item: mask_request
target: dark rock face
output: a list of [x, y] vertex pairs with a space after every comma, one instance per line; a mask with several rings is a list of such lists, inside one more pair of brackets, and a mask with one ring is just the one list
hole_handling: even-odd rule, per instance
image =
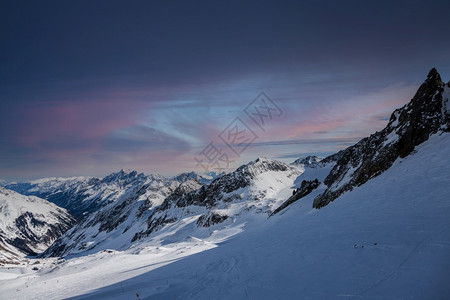
[[335, 163], [341, 159], [344, 154], [344, 151], [346, 150], [342, 150], [338, 152], [329, 156], [328, 156], [322, 160], [321, 161], [320, 163], [323, 164]]
[[160, 206], [159, 210], [164, 210], [170, 208], [174, 204], [179, 207], [184, 207], [190, 204], [187, 203], [195, 203], [199, 204], [203, 202], [204, 198], [202, 193], [195, 193], [199, 190], [205, 191], [205, 188], [196, 181], [194, 180], [188, 180], [179, 185], [172, 194], [168, 196]]
[[309, 194], [320, 185], [320, 182], [316, 179], [311, 181], [305, 180], [302, 181], [300, 188], [297, 189], [293, 191], [293, 195], [289, 198], [279, 207], [275, 210], [272, 212], [271, 216], [276, 214], [290, 205], [295, 202]]
[[[114, 230], [127, 219], [129, 218], [134, 204], [140, 196], [144, 195], [147, 191], [151, 189], [150, 184], [144, 184], [144, 185], [135, 187], [129, 191], [129, 196], [125, 198], [118, 203], [114, 205], [111, 209], [101, 210], [96, 214], [95, 218], [93, 218], [88, 222], [86, 226], [93, 226], [99, 223], [99, 232], [104, 231], [108, 233]], [[143, 203], [139, 208], [137, 214], [144, 209], [147, 203]]]
[[372, 178], [379, 175], [392, 166], [397, 157], [404, 158], [413, 152], [416, 146], [426, 141], [433, 134], [439, 131], [446, 132], [450, 131], [450, 117], [443, 103], [444, 83], [434, 67], [429, 73], [426, 80], [420, 87], [412, 100], [405, 106], [394, 111], [386, 128], [360, 141], [356, 144], [342, 151], [341, 156], [336, 165], [324, 181], [328, 188], [325, 192], [315, 198], [313, 207], [320, 208], [328, 204], [345, 192], [363, 184]]
[[47, 225], [44, 221], [36, 220], [32, 212], [26, 212], [20, 216], [14, 221], [17, 229], [20, 233], [20, 237], [17, 237], [12, 240], [7, 240], [7, 242], [28, 255], [37, 255], [37, 253], [32, 250], [30, 246], [35, 246], [40, 244], [49, 245], [68, 230], [76, 223], [76, 219], [71, 217], [60, 217], [60, 223], [56, 224], [48, 224], [49, 227], [45, 233], [38, 235], [29, 228], [30, 225], [33, 228], [45, 227]]
[[152, 214], [148, 217], [146, 230], [138, 233], [133, 237], [133, 241], [149, 236], [153, 232], [158, 231], [163, 225], [177, 221], [165, 213], [172, 208], [185, 208], [189, 206], [198, 206], [210, 209], [221, 200], [224, 194], [250, 185], [252, 176], [256, 171], [250, 168], [244, 168], [248, 165], [241, 167], [232, 173], [226, 174], [216, 179], [207, 186], [202, 186], [198, 183], [195, 183], [190, 180], [180, 185], [172, 194], [168, 196], [160, 206], [156, 208]]
[[165, 214], [161, 216], [157, 217], [155, 217], [155, 213], [153, 213], [148, 219], [147, 223], [148, 225], [146, 230], [145, 231], [136, 233], [133, 237], [131, 241], [132, 242], [133, 242], [149, 235], [153, 232], [158, 230], [164, 226], [165, 224], [169, 224], [175, 222], [176, 220], [175, 218], [171, 218], [169, 217]]
[[227, 219], [228, 219], [228, 216], [224, 215], [220, 215], [216, 213], [212, 212], [208, 212], [208, 213], [201, 216], [200, 217], [197, 221], [197, 226], [205, 227], [209, 227], [214, 225], [217, 224], [221, 223]]

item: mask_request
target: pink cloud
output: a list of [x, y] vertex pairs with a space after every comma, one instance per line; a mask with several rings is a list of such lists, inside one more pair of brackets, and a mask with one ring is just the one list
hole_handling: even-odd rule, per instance
[[[18, 118], [21, 122], [15, 127], [15, 139], [19, 145], [37, 150], [43, 150], [41, 142], [50, 140], [69, 139], [91, 141], [86, 148], [73, 150], [69, 149], [64, 149], [66, 154], [73, 152], [88, 152], [95, 151], [96, 145], [94, 141], [102, 138], [116, 130], [136, 124], [143, 118], [143, 113], [151, 107], [148, 103], [141, 101], [125, 101], [121, 99], [113, 99], [109, 100], [103, 99], [88, 100], [84, 99], [82, 101], [70, 102], [41, 103], [37, 106], [27, 106], [17, 112]], [[47, 153], [52, 154], [58, 149], [45, 149]]]

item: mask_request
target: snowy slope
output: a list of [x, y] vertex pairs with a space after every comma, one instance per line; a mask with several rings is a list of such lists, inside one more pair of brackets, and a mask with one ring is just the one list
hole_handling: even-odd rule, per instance
[[0, 250], [0, 260], [6, 260], [24, 256], [27, 254], [33, 254], [41, 252], [45, 250], [63, 233], [77, 222], [68, 212], [45, 200], [32, 196], [24, 196], [13, 191], [0, 187]]
[[450, 292], [447, 282], [450, 275], [450, 195], [450, 134], [433, 135], [426, 143], [417, 147], [417, 152], [403, 159], [398, 159], [391, 168], [379, 176], [343, 195], [336, 201], [319, 210], [312, 208], [313, 198], [322, 191], [318, 190], [289, 207], [284, 213], [267, 219], [261, 219], [241, 233], [221, 243], [219, 239], [204, 241], [192, 237], [180, 242], [146, 247], [134, 252], [105, 252], [58, 262], [48, 260], [37, 273], [24, 268], [22, 276], [3, 269], [0, 294], [7, 298], [61, 299], [81, 295], [75, 299], [135, 299], [138, 292], [140, 299], [303, 299], [354, 297], [394, 299], [403, 298], [425, 299], [446, 297]]

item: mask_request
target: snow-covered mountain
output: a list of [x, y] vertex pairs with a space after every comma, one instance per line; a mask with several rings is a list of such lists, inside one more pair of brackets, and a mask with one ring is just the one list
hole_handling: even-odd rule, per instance
[[33, 196], [24, 196], [13, 191], [0, 187], [0, 262], [5, 263], [5, 261], [11, 262], [26, 255], [34, 255], [47, 249], [58, 237], [75, 224], [76, 219], [65, 210], [43, 199]]
[[[215, 225], [226, 226], [239, 222], [242, 217], [248, 214], [261, 214], [266, 216], [285, 199], [290, 195], [296, 184], [296, 180], [303, 170], [295, 166], [291, 166], [284, 163], [266, 158], [260, 158], [240, 167], [235, 171], [217, 178], [210, 185], [201, 187], [192, 187], [181, 195], [176, 194], [167, 197], [160, 207], [156, 208], [147, 221], [148, 226], [146, 230], [137, 234], [133, 240], [141, 239], [149, 236], [166, 225], [178, 226], [177, 223], [181, 221], [187, 226], [193, 227], [211, 227]], [[177, 231], [176, 235], [181, 236]]]
[[292, 193], [297, 177], [302, 173], [303, 169], [266, 158], [260, 158], [239, 168], [234, 172], [220, 176], [208, 185], [203, 185], [195, 180], [196, 176], [182, 176], [184, 182], [173, 180], [152, 180], [130, 190], [113, 203], [101, 209], [68, 232], [46, 251], [45, 256], [63, 256], [71, 254], [92, 253], [107, 249], [124, 250], [149, 238], [151, 234], [161, 229], [166, 225], [175, 227], [172, 233], [164, 236], [164, 240], [186, 238], [193, 229], [199, 228], [203, 235], [208, 235], [212, 232], [200, 228], [233, 225], [244, 214], [261, 214], [265, 218], [277, 206]]
[[146, 219], [149, 215], [151, 210], [162, 203], [166, 197], [173, 193], [180, 184], [178, 181], [165, 179], [167, 178], [140, 175], [138, 180], [132, 184], [122, 180], [124, 176], [129, 179], [136, 176], [134, 171], [125, 176], [123, 172], [106, 177], [104, 181], [114, 182], [118, 184], [122, 183], [122, 189], [117, 190], [111, 189], [114, 194], [114, 200], [103, 206], [83, 220], [54, 243], [45, 253], [45, 255], [59, 256], [83, 252], [89, 253], [111, 248], [116, 249], [128, 248], [135, 233], [145, 227]]

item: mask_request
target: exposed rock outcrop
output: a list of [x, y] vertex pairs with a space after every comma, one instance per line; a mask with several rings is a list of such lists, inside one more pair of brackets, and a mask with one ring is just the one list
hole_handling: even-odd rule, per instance
[[320, 182], [316, 179], [311, 181], [307, 180], [303, 180], [300, 187], [297, 189], [293, 191], [293, 195], [289, 198], [270, 215], [274, 215], [278, 213], [293, 203], [304, 197], [309, 194], [320, 185]]

